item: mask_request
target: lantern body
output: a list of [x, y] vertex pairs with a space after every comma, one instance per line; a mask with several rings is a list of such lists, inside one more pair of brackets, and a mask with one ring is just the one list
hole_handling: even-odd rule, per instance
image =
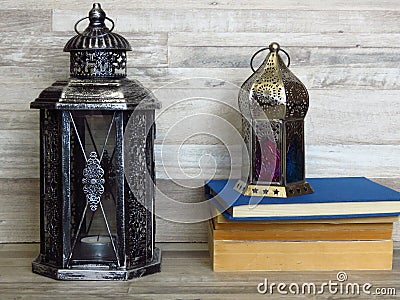
[[[126, 51], [130, 50], [128, 42], [122, 37], [112, 33], [104, 24], [105, 14], [97, 3], [88, 16], [91, 22], [84, 33], [71, 39], [64, 50], [71, 52], [71, 78], [67, 81], [61, 81], [44, 90], [30, 107], [40, 109], [40, 150], [41, 154], [40, 171], [41, 207], [40, 254], [33, 264], [34, 272], [57, 279], [70, 280], [125, 280], [160, 271], [161, 254], [154, 241], [154, 183], [155, 177], [153, 148], [155, 136], [154, 113], [160, 105], [153, 95], [138, 82], [126, 78]], [[89, 44], [97, 39], [94, 47]]]
[[242, 115], [242, 134], [246, 147], [243, 157], [242, 179], [236, 183], [235, 189], [246, 195], [257, 196], [288, 197], [310, 193], [314, 192], [305, 179], [304, 118], [308, 110], [309, 102], [307, 90], [297, 77], [290, 71], [278, 54], [280, 48], [278, 44], [274, 43], [269, 46], [270, 53], [259, 68], [243, 83], [239, 95], [239, 105]]

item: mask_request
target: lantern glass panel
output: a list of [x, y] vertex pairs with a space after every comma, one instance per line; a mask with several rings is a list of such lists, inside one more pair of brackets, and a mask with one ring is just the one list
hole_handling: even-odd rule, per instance
[[71, 167], [72, 171], [71, 176], [71, 258], [68, 265], [92, 263], [118, 264], [118, 243], [116, 219], [116, 206], [117, 192], [115, 180], [116, 164], [115, 155], [117, 146], [115, 131], [115, 112], [109, 111], [75, 111], [70, 113]]
[[299, 182], [305, 179], [304, 160], [304, 139], [303, 135], [304, 129], [304, 121], [286, 121], [287, 145], [287, 150], [286, 173], [286, 177], [287, 183]]
[[255, 123], [255, 156], [253, 161], [254, 165], [253, 177], [257, 183], [280, 183], [281, 179], [281, 139], [280, 135], [282, 123], [278, 121], [260, 120], [256, 120]]

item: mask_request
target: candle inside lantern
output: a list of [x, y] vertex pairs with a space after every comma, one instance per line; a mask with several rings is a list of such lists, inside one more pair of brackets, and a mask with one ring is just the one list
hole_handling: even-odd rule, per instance
[[[85, 260], [108, 261], [112, 261], [116, 260], [116, 256], [111, 242], [111, 238], [109, 236], [99, 235], [94, 235], [92, 236], [86, 236], [80, 239], [80, 243], [77, 246], [77, 252], [75, 256], [74, 254], [74, 259], [79, 260]], [[113, 240], [115, 243], [115, 239], [113, 236]]]
[[82, 244], [83, 243], [92, 244], [97, 244], [102, 245], [100, 244], [110, 243], [111, 241], [109, 237], [107, 236], [102, 236], [99, 235], [95, 236], [88, 236], [81, 239]]

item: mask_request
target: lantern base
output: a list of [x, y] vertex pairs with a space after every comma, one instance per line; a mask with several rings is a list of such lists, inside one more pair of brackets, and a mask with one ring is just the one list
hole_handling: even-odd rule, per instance
[[42, 263], [40, 256], [32, 263], [32, 272], [55, 279], [60, 280], [107, 280], [120, 281], [132, 279], [159, 272], [161, 271], [161, 250], [158, 248], [154, 248], [153, 260], [145, 265], [137, 268], [126, 270], [108, 270], [96, 268], [86, 269], [80, 268], [62, 269]]
[[289, 184], [286, 186], [267, 185], [257, 184], [249, 184], [239, 179], [235, 184], [234, 189], [244, 195], [249, 196], [273, 197], [282, 198], [286, 198], [313, 193], [313, 190], [311, 186], [308, 182], [303, 182], [299, 183]]

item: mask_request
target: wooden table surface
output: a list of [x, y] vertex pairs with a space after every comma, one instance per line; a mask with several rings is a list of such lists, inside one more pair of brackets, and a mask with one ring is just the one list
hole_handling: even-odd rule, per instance
[[377, 290], [374, 288], [396, 288], [397, 296], [382, 296], [361, 294], [357, 296], [341, 295], [339, 290], [334, 296], [325, 289], [325, 293], [321, 295], [281, 295], [275, 290], [270, 294], [258, 294], [257, 285], [267, 277], [269, 283], [296, 283], [300, 285], [304, 283], [315, 283], [317, 287], [330, 280], [337, 282], [337, 272], [252, 272], [230, 273], [215, 273], [211, 270], [211, 266], [206, 244], [163, 243], [158, 245], [163, 251], [162, 272], [126, 282], [89, 282], [80, 281], [68, 282], [58, 281], [31, 273], [31, 262], [38, 253], [38, 244], [0, 244], [0, 299], [130, 299], [286, 299], [302, 299], [306, 298], [319, 299], [323, 298], [334, 299], [372, 299], [376, 298], [393, 299], [400, 296], [400, 245], [396, 242], [393, 265], [393, 271], [346, 271], [348, 278], [344, 283], [372, 284], [371, 293]]

